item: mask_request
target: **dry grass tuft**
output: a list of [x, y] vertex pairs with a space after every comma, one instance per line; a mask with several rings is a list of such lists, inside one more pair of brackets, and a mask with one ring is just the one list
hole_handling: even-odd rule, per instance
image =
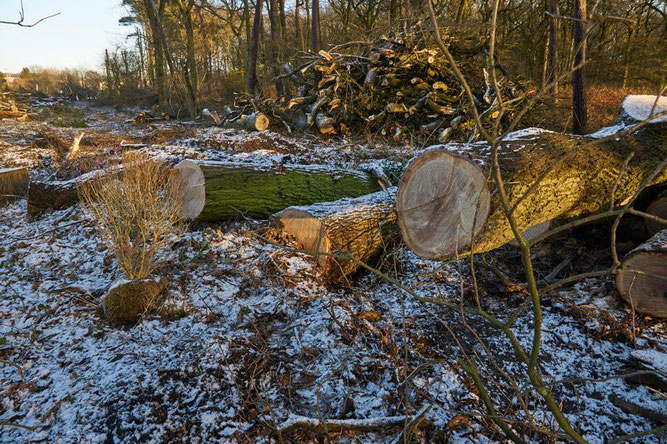
[[117, 175], [86, 184], [78, 191], [87, 213], [95, 223], [129, 279], [145, 279], [156, 269], [156, 254], [165, 250], [184, 233], [187, 224], [179, 217], [182, 205], [182, 191], [180, 177], [164, 166], [160, 160], [150, 159], [145, 154], [128, 153], [123, 156], [123, 161]]

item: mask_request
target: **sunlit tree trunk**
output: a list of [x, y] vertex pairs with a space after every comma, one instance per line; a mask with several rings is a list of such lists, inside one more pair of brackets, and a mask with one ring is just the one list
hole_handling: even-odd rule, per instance
[[[311, 44], [311, 49], [314, 54], [318, 54], [321, 49], [320, 31], [319, 0], [312, 0], [312, 13]], [[315, 71], [315, 84], [317, 85], [321, 78], [321, 74], [319, 71]]]
[[547, 82], [553, 85], [551, 92], [555, 98], [558, 93], [558, 84], [556, 81], [559, 75], [558, 70], [558, 19], [557, 17], [559, 13], [558, 0], [548, 0], [549, 20], [548, 55], [548, 59]]
[[587, 112], [586, 107], [584, 67], [582, 65], [586, 59], [586, 39], [587, 23], [586, 0], [574, 0], [573, 42], [574, 48], [574, 59], [573, 61], [574, 71], [572, 75], [573, 97], [573, 131], [576, 135], [585, 133], [587, 124]]

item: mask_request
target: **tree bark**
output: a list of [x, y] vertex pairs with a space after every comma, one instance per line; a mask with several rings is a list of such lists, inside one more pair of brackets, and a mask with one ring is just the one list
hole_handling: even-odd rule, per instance
[[[650, 205], [646, 208], [646, 213], [659, 217], [663, 219], [667, 220], [667, 195], [662, 195], [652, 201]], [[655, 235], [660, 231], [667, 228], [667, 226], [658, 222], [654, 220], [646, 219], [646, 225], [647, 229], [651, 235]]]
[[186, 159], [174, 168], [182, 177], [184, 189], [184, 204], [183, 217], [190, 220], [216, 221], [237, 219], [242, 216], [264, 219], [290, 206], [310, 204], [335, 200], [345, 197], [356, 197], [377, 191], [379, 187], [377, 179], [371, 174], [359, 171], [338, 169], [319, 165], [300, 165], [294, 164], [272, 165], [224, 162], [197, 162]]
[[256, 74], [258, 52], [259, 50], [259, 43], [262, 14], [262, 8], [263, 0], [256, 0], [256, 4], [251, 39], [246, 84], [248, 94], [255, 95], [257, 79]]
[[549, 20], [548, 57], [548, 68], [547, 83], [552, 85], [551, 93], [555, 98], [558, 93], [558, 85], [557, 81], [559, 73], [558, 72], [558, 20], [557, 16], [559, 15], [558, 0], [548, 0]]
[[29, 176], [27, 168], [6, 168], [4, 169], [0, 169], [0, 206], [14, 201], [18, 198], [26, 196], [29, 184]]
[[586, 5], [586, 0], [574, 0], [573, 42], [574, 50], [575, 51], [573, 64], [574, 70], [572, 74], [573, 100], [573, 134], [584, 134], [587, 126], [587, 116], [585, 86], [585, 69], [583, 65], [586, 59], [587, 10]]
[[282, 97], [284, 94], [282, 80], [279, 78], [280, 74], [279, 59], [280, 61], [279, 50], [282, 38], [278, 19], [277, 6], [276, 0], [268, 0], [268, 8], [270, 24], [271, 42], [271, 63], [273, 66], [273, 74], [275, 78], [275, 85], [277, 97]]
[[[559, 134], [543, 130], [521, 131], [514, 133], [499, 148], [499, 166], [503, 177], [510, 206], [516, 206], [514, 217], [520, 229], [524, 230], [552, 219], [572, 217], [608, 208], [613, 193], [616, 202], [621, 203], [635, 193], [645, 179], [667, 156], [667, 121], [650, 124], [620, 140], [610, 140], [580, 147], [596, 138]], [[400, 182], [397, 197], [398, 218], [404, 241], [416, 254], [429, 259], [442, 259], [470, 250], [472, 238], [474, 252], [490, 251], [515, 238], [494, 192], [495, 186], [490, 171], [490, 148], [485, 145], [448, 144], [428, 150], [414, 159], [405, 170]], [[667, 182], [667, 170], [663, 169], [651, 183]], [[525, 199], [519, 200], [542, 174], [547, 174]], [[634, 100], [632, 95], [624, 101], [624, 106]], [[615, 126], [599, 133], [613, 133]], [[626, 167], [624, 162], [634, 152]], [[552, 170], [545, 173], [557, 161]]]
[[186, 62], [184, 68], [184, 76], [186, 104], [191, 118], [196, 119], [198, 114], [199, 106], [199, 93], [197, 73], [197, 68], [195, 50], [194, 31], [192, 19], [192, 9], [194, 5], [194, 0], [179, 0], [178, 5], [185, 28], [186, 38]]
[[[311, 22], [312, 26], [311, 35], [311, 50], [314, 54], [318, 54], [321, 50], [320, 29], [320, 13], [319, 0], [312, 0], [312, 14]], [[314, 72], [314, 84], [317, 85], [321, 79], [321, 75], [320, 71], [316, 70]]]
[[347, 198], [332, 202], [324, 202], [305, 207], [290, 207], [272, 216], [271, 223], [276, 237], [315, 256], [324, 276], [331, 282], [340, 282], [359, 269], [359, 265], [349, 257], [350, 255], [358, 261], [367, 263], [379, 254], [383, 248], [388, 247], [399, 238], [398, 228], [396, 224], [395, 199], [396, 187], [356, 198]]
[[624, 258], [616, 274], [616, 284], [619, 294], [635, 311], [657, 317], [667, 317], [667, 229], [658, 233], [649, 240], [632, 251]]

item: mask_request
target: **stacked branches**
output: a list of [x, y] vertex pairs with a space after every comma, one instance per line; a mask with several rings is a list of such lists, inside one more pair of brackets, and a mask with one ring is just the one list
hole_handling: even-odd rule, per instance
[[[430, 45], [420, 32], [412, 31], [394, 35], [388, 34], [372, 42], [359, 44], [359, 51], [354, 54], [340, 53], [335, 46], [329, 51], [320, 51], [317, 56], [310, 56], [307, 62], [294, 69], [288, 64], [284, 65], [282, 78], [286, 78], [299, 85], [300, 94], [288, 100], [284, 98], [266, 112], [277, 115], [299, 130], [316, 129], [322, 134], [345, 133], [353, 129], [362, 128], [400, 140], [409, 136], [437, 137], [440, 142], [477, 138], [469, 103], [450, 66], [440, 50]], [[473, 81], [475, 105], [484, 123], [490, 123], [500, 114], [495, 90], [491, 87], [483, 56], [484, 42], [474, 37], [467, 39], [450, 35], [447, 39], [450, 48], [461, 62], [461, 67]], [[507, 109], [503, 121], [511, 118], [513, 106], [523, 98], [524, 94], [519, 94], [517, 86], [506, 78], [505, 73], [499, 70], [500, 93]], [[310, 81], [317, 71], [322, 79], [314, 86]]]

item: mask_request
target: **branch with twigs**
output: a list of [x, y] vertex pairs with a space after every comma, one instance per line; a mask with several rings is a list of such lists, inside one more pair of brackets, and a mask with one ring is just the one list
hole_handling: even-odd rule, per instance
[[10, 21], [0, 20], [0, 24], [10, 25], [14, 25], [22, 27], [26, 27], [28, 28], [33, 27], [46, 20], [56, 16], [60, 15], [60, 12], [56, 13], [43, 17], [39, 19], [33, 23], [29, 24], [24, 23], [25, 19], [25, 13], [24, 9], [23, 0], [21, 0], [20, 3], [19, 20], [15, 21]]

